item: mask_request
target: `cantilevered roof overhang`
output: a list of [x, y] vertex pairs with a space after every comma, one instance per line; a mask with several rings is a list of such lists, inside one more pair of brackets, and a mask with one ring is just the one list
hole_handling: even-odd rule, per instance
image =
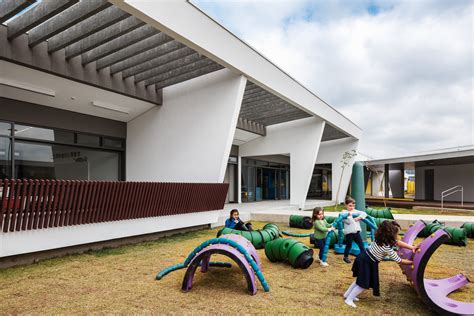
[[[347, 136], [360, 139], [362, 131], [359, 127], [325, 102], [240, 39], [234, 35], [203, 12], [189, 1], [184, 0], [168, 1], [122, 0], [109, 0], [125, 11], [153, 26], [229, 69], [233, 69], [247, 77], [250, 82], [248, 89], [254, 84], [276, 97], [309, 115], [323, 118], [339, 136]], [[295, 118], [303, 113], [294, 111]], [[249, 106], [243, 103], [242, 112]], [[336, 133], [332, 131], [327, 131], [335, 137]], [[271, 123], [273, 119], [269, 119], [266, 123]]]
[[3, 0], [0, 4], [0, 22], [7, 24], [0, 26], [0, 59], [15, 63], [146, 101], [158, 105], [162, 104], [162, 89], [167, 87], [226, 67], [240, 73], [248, 78], [237, 127], [264, 136], [266, 126], [312, 116], [322, 117], [327, 122], [322, 141], [347, 137], [359, 138], [361, 132], [359, 128], [265, 58], [185, 0], [168, 1], [110, 0], [60, 0], [48, 1], [22, 0]]

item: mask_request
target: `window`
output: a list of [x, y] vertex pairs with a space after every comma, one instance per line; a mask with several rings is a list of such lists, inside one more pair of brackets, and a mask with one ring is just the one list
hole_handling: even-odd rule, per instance
[[83, 134], [77, 134], [77, 144], [87, 145], [94, 146], [100, 146], [100, 137], [95, 135]]
[[11, 142], [10, 138], [4, 137], [0, 137], [0, 179], [7, 178], [11, 178]]

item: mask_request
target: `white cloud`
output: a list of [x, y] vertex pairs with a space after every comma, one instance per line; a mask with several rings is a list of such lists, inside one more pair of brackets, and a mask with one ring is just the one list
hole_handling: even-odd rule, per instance
[[361, 152], [377, 158], [403, 155], [426, 150], [470, 144], [474, 143], [473, 118], [473, 16], [474, 4], [470, 1], [390, 1], [376, 2], [380, 12], [372, 16], [366, 11], [370, 1], [339, 1], [220, 2], [196, 1], [199, 6], [311, 90], [361, 127], [365, 131], [359, 147]]

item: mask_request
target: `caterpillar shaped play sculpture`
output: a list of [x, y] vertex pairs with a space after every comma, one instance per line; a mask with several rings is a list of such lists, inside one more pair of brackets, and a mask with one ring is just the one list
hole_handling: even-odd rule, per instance
[[308, 247], [304, 244], [296, 240], [287, 238], [281, 238], [265, 243], [265, 253], [267, 257], [271, 262], [275, 262], [279, 261], [288, 262], [295, 268], [299, 268], [304, 269], [308, 268], [313, 262], [313, 250]]
[[[399, 250], [400, 257], [413, 261], [413, 265], [400, 265], [402, 272], [406, 275], [407, 279], [416, 291], [423, 302], [430, 308], [442, 315], [474, 315], [474, 302], [461, 302], [447, 297], [450, 293], [469, 283], [469, 280], [462, 274], [458, 274], [448, 278], [442, 279], [428, 279], [424, 278], [425, 270], [430, 258], [433, 254], [444, 242], [450, 238], [449, 233], [443, 229], [438, 229], [419, 244], [419, 250], [415, 253], [403, 248]], [[412, 245], [416, 238], [426, 225], [423, 221], [417, 221], [414, 225], [409, 228], [402, 239], [406, 243]]]
[[225, 227], [218, 231], [217, 236], [218, 238], [222, 235], [229, 234], [233, 234], [240, 235], [249, 240], [256, 249], [260, 249], [264, 248], [266, 242], [279, 238], [280, 235], [278, 226], [274, 224], [270, 223], [264, 226], [262, 230], [246, 231], [236, 230], [229, 228]]
[[195, 272], [198, 266], [202, 266], [200, 271], [204, 273], [208, 271], [209, 266], [217, 266], [228, 267], [230, 263], [224, 263], [220, 262], [216, 263], [210, 261], [211, 255], [216, 254], [224, 255], [232, 259], [240, 268], [244, 275], [247, 282], [247, 289], [252, 296], [257, 293], [256, 277], [258, 278], [265, 292], [269, 292], [269, 287], [261, 271], [261, 263], [255, 248], [249, 240], [241, 236], [233, 234], [222, 235], [222, 236], [205, 241], [193, 250], [188, 256], [182, 264], [171, 266], [161, 271], [156, 275], [156, 279], [159, 280], [169, 273], [179, 269], [187, 268], [182, 285], [182, 290], [187, 292], [191, 290]]

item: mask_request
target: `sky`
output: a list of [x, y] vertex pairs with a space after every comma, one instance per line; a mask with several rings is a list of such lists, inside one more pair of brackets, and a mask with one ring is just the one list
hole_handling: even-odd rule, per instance
[[371, 158], [382, 158], [403, 156], [433, 150], [474, 144], [474, 103], [473, 99], [474, 65], [473, 32], [474, 0], [450, 0], [384, 1], [362, 0], [225, 1], [191, 0], [197, 6], [355, 123], [364, 131], [359, 146], [359, 152]]

